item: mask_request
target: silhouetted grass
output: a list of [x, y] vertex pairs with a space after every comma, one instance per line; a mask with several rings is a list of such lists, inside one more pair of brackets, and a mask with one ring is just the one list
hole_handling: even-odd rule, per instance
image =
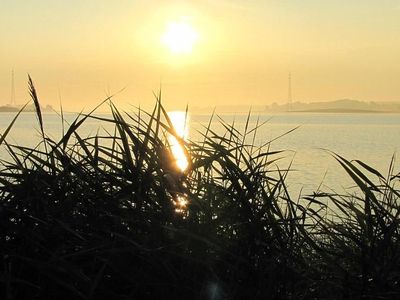
[[[0, 252], [2, 256], [0, 282], [2, 299], [298, 299], [394, 299], [400, 295], [399, 208], [399, 176], [394, 176], [392, 167], [387, 178], [360, 161], [351, 162], [336, 154], [331, 154], [347, 172], [359, 189], [358, 193], [348, 194], [317, 192], [298, 201], [292, 199], [285, 185], [287, 170], [278, 170], [274, 167], [283, 152], [270, 150], [268, 141], [263, 147], [255, 147], [254, 139], [261, 124], [251, 128], [248, 119], [243, 133], [221, 120], [225, 133], [217, 134], [210, 125], [204, 128], [201, 141], [184, 141], [176, 133], [158, 95], [153, 112], [122, 113], [114, 106], [109, 97], [99, 105], [110, 105], [111, 118], [100, 118], [92, 113], [79, 115], [68, 127], [60, 140], [52, 140], [44, 131], [39, 102], [33, 82], [29, 80], [32, 97], [36, 106], [42, 137], [41, 143], [34, 148], [8, 144], [6, 137], [16, 118], [0, 137], [0, 144], [10, 152], [10, 161], [2, 161], [0, 172]], [[186, 171], [180, 171], [174, 163], [167, 137], [171, 133], [184, 147], [190, 163]], [[77, 131], [89, 117], [114, 128], [112, 133], [83, 137]], [[177, 207], [180, 198], [188, 199], [187, 207]]]

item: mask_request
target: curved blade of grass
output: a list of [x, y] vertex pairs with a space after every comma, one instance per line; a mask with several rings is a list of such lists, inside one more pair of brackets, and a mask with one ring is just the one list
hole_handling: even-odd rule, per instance
[[3, 134], [0, 135], [0, 145], [1, 145], [7, 136], [11, 129], [21, 113], [29, 103], [28, 101], [18, 112], [9, 125], [6, 129]]
[[375, 169], [371, 167], [365, 163], [359, 160], [353, 160], [362, 166], [364, 168], [370, 172], [374, 174], [381, 179], [385, 179], [384, 178], [380, 172]]
[[[110, 101], [115, 94], [105, 99], [92, 110], [87, 114], [83, 115], [84, 114], [80, 113], [78, 115], [72, 123], [65, 134], [57, 144], [55, 148], [59, 147], [60, 145], [64, 145], [63, 146], [64, 151], [72, 134], [85, 122], [88, 117], [92, 115], [95, 111], [105, 103], [108, 101]], [[79, 118], [80, 116], [84, 116], [83, 117], [80, 121]]]

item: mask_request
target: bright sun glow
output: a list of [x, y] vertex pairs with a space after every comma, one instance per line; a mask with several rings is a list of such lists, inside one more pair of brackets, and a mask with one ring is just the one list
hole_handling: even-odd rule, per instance
[[[167, 113], [174, 127], [177, 134], [185, 140], [187, 140], [189, 133], [189, 129], [188, 125], [189, 123], [189, 119], [187, 113], [182, 111], [173, 111]], [[171, 147], [171, 151], [176, 161], [176, 164], [180, 170], [185, 171], [188, 166], [188, 159], [185, 154], [184, 149], [174, 136], [169, 135], [168, 139]]]
[[192, 52], [193, 46], [197, 43], [198, 39], [198, 34], [191, 25], [183, 21], [178, 22], [171, 22], [168, 26], [165, 32], [161, 38], [162, 43], [169, 48], [172, 53], [177, 54], [187, 54]]

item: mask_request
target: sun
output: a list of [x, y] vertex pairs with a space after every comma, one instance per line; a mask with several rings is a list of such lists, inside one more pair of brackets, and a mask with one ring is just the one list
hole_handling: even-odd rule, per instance
[[167, 47], [168, 47], [171, 52], [175, 54], [188, 54], [192, 52], [194, 46], [198, 41], [199, 36], [195, 29], [191, 25], [183, 21], [178, 22], [173, 22], [169, 23], [164, 33], [161, 38], [161, 42]]

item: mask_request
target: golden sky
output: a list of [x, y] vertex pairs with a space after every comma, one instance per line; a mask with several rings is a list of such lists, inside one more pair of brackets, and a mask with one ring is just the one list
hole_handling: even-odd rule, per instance
[[[184, 108], [187, 103], [191, 106], [213, 106], [217, 104], [237, 104], [260, 105], [287, 101], [288, 72], [292, 73], [293, 96], [296, 101], [321, 101], [348, 98], [369, 101], [400, 101], [400, 0], [337, 0], [333, 1], [311, 0], [230, 1], [204, 0], [193, 1], [75, 0], [64, 1], [44, 0], [0, 0], [0, 105], [10, 102], [11, 70], [15, 71], [16, 101], [23, 104], [28, 98], [27, 72], [33, 77], [43, 104], [58, 106], [60, 94], [64, 108], [71, 110], [93, 107], [109, 93], [114, 93], [125, 88], [114, 100], [124, 108], [129, 104], [145, 106], [154, 104], [152, 92], [162, 87], [164, 102], [171, 109]], [[174, 53], [163, 39], [171, 24], [186, 24], [196, 35], [190, 50]]]

